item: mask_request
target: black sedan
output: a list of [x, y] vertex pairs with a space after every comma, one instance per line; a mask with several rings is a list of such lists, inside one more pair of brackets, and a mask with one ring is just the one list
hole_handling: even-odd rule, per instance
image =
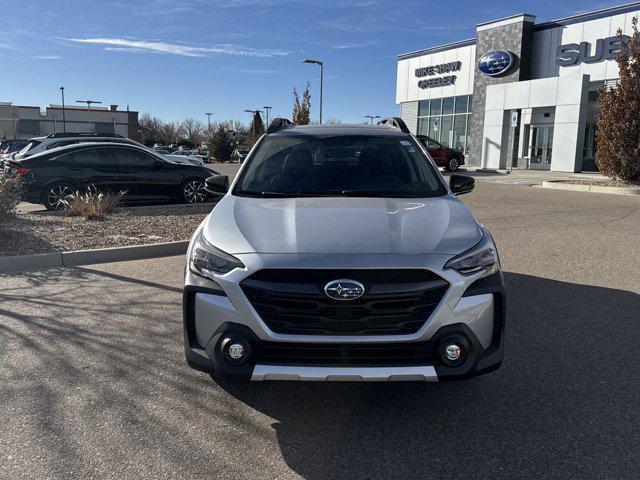
[[102, 143], [84, 143], [55, 149], [18, 161], [8, 161], [4, 168], [4, 174], [21, 176], [25, 187], [25, 200], [35, 203], [42, 203], [49, 210], [65, 209], [65, 198], [76, 191], [84, 191], [90, 186], [94, 186], [98, 191], [115, 192], [126, 191], [124, 200], [128, 202], [135, 201], [153, 202], [157, 201], [176, 200], [187, 203], [197, 203], [211, 200], [205, 189], [205, 179], [218, 173], [205, 167], [175, 163], [147, 149], [126, 144]]

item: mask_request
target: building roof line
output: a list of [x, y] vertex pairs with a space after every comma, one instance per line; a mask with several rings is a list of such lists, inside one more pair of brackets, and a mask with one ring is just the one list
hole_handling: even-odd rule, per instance
[[522, 12], [524, 13], [520, 13], [500, 18], [493, 20], [488, 21], [477, 24], [477, 28], [478, 27], [489, 25], [495, 23], [520, 17], [529, 17], [535, 19], [536, 17], [535, 15]]
[[534, 29], [545, 29], [573, 23], [578, 23], [594, 19], [610, 16], [617, 13], [624, 13], [635, 10], [636, 8], [640, 8], [640, 1], [618, 5], [597, 10], [578, 14], [541, 23], [533, 26]]
[[473, 45], [476, 43], [476, 38], [471, 38], [469, 39], [463, 40], [449, 43], [441, 45], [418, 50], [398, 55], [398, 60], [402, 60], [431, 53], [437, 53], [439, 52], [466, 46]]

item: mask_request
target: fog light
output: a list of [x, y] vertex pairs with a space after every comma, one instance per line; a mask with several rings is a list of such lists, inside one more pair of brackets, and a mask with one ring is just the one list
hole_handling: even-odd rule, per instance
[[228, 354], [230, 358], [234, 360], [238, 360], [242, 359], [245, 354], [245, 349], [243, 345], [239, 343], [233, 343], [228, 346]]
[[462, 348], [458, 345], [454, 343], [453, 343], [446, 345], [444, 351], [446, 358], [451, 361], [455, 361], [459, 360], [462, 354]]

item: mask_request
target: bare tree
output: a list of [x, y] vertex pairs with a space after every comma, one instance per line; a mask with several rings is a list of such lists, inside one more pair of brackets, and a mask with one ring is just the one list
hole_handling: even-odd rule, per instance
[[160, 119], [147, 113], [145, 113], [140, 116], [138, 123], [146, 130], [145, 135], [149, 143], [158, 143], [156, 142], [164, 143], [163, 132], [164, 122]]
[[202, 121], [191, 118], [187, 118], [182, 122], [181, 127], [183, 138], [193, 145], [200, 145], [202, 142], [206, 127]]
[[177, 144], [181, 136], [181, 124], [177, 122], [167, 122], [163, 124], [162, 133], [163, 143], [168, 144]]

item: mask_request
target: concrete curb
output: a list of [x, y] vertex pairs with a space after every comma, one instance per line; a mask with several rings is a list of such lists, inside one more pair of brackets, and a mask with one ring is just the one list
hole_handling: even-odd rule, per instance
[[182, 241], [101, 249], [66, 252], [58, 252], [45, 254], [25, 255], [0, 257], [0, 273], [28, 270], [37, 270], [62, 267], [145, 259], [186, 254], [189, 240]]
[[640, 195], [640, 188], [615, 187], [591, 185], [573, 184], [565, 183], [561, 180], [552, 180], [543, 182], [541, 186], [545, 188], [576, 191], [598, 193], [624, 195]]

